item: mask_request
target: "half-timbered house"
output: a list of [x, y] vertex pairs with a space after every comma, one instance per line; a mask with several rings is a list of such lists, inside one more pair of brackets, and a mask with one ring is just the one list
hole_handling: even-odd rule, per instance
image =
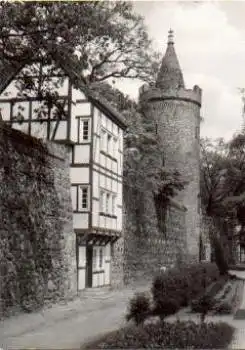
[[122, 235], [122, 180], [123, 158], [123, 131], [126, 126], [122, 116], [100, 96], [95, 91], [88, 88], [81, 79], [75, 63], [70, 60], [54, 59], [48, 64], [37, 62], [27, 66], [13, 65], [4, 67], [0, 80], [0, 100], [1, 118], [14, 128], [36, 137], [70, 145], [70, 168], [71, 194], [73, 206], [73, 223], [77, 244], [78, 291], [88, 287], [95, 287], [111, 284], [111, 249], [114, 243]]

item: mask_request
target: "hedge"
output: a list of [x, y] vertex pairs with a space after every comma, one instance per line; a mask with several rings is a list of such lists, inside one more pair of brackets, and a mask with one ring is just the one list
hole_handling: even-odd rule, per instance
[[146, 348], [150, 349], [159, 348], [173, 348], [184, 349], [188, 348], [201, 349], [219, 349], [228, 347], [232, 339], [234, 328], [225, 323], [207, 323], [197, 324], [191, 321], [185, 322], [178, 321], [175, 323], [166, 323], [150, 324], [143, 326], [133, 326], [121, 329], [117, 331], [108, 334], [96, 341], [85, 346], [81, 347], [81, 349], [109, 349]]

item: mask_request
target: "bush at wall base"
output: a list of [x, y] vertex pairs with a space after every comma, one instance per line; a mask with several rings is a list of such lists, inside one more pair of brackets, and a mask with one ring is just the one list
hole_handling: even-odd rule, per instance
[[215, 263], [200, 263], [198, 264], [188, 265], [184, 266], [179, 269], [173, 268], [161, 274], [154, 279], [152, 287], [152, 295], [153, 295], [155, 314], [158, 310], [160, 318], [164, 313], [164, 307], [173, 307], [172, 300], [175, 300], [176, 312], [183, 306], [189, 305], [191, 301], [198, 296], [204, 293], [207, 286], [219, 277], [219, 271]]

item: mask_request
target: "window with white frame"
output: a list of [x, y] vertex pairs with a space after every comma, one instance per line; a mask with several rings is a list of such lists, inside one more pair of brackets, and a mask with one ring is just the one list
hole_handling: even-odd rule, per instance
[[113, 138], [113, 157], [116, 158], [117, 156], [117, 147], [118, 147], [117, 143], [117, 139], [115, 138]]
[[116, 213], [116, 196], [114, 195], [112, 195], [112, 214], [115, 215]]
[[107, 146], [106, 145], [106, 131], [102, 129], [101, 131], [100, 140], [100, 144], [101, 150], [106, 151]]
[[107, 152], [108, 154], [112, 154], [112, 139], [113, 141], [112, 136], [111, 134], [107, 134]]
[[80, 122], [80, 142], [89, 142], [90, 138], [90, 119], [82, 119], [81, 117]]
[[103, 264], [103, 248], [100, 248], [99, 251], [99, 268], [102, 268]]
[[110, 195], [108, 192], [106, 195], [106, 213], [109, 214], [110, 210]]
[[95, 247], [93, 250], [93, 270], [96, 270], [97, 266], [97, 250]]
[[104, 203], [105, 193], [102, 189], [100, 192], [100, 212], [104, 212]]
[[114, 157], [116, 157], [118, 146], [117, 138], [115, 137], [110, 133], [103, 129], [101, 129], [100, 138], [100, 149], [110, 155]]
[[114, 215], [116, 214], [116, 195], [112, 193], [108, 192], [104, 190], [101, 190], [100, 193], [100, 212], [107, 214]]
[[85, 211], [89, 209], [89, 187], [87, 186], [79, 186], [79, 210]]

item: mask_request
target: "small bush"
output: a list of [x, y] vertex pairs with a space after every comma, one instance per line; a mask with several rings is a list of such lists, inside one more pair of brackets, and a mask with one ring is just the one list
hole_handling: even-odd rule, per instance
[[223, 302], [215, 306], [214, 310], [216, 314], [222, 314], [220, 315], [231, 314], [232, 312], [232, 307], [229, 303], [225, 302]]
[[136, 326], [124, 328], [106, 335], [98, 341], [89, 344], [82, 349], [107, 349], [146, 348], [150, 349], [159, 348], [196, 349], [219, 349], [228, 347], [232, 339], [234, 328], [225, 323], [207, 323], [197, 324], [191, 321], [185, 322], [178, 321], [175, 323], [165, 323], [151, 324], [139, 327]]
[[209, 301], [207, 305], [206, 303], [207, 308], [209, 304], [210, 310], [213, 306], [214, 304], [215, 303], [211, 301], [218, 292], [224, 287], [227, 280], [227, 278], [226, 277], [222, 277], [217, 281], [208, 286], [205, 290], [203, 294], [202, 292], [197, 299], [192, 300], [191, 305], [191, 310], [194, 312], [202, 312], [203, 308], [203, 303], [206, 297], [207, 299], [208, 297]]
[[228, 284], [226, 289], [225, 289], [224, 293], [220, 298], [216, 298], [216, 303], [214, 307], [214, 313], [217, 314], [231, 314], [235, 308], [237, 303], [237, 299], [239, 299], [239, 282], [234, 280], [233, 279], [232, 284]]
[[172, 298], [166, 298], [165, 300], [161, 299], [159, 299], [155, 306], [154, 310], [154, 314], [157, 315], [159, 315], [161, 320], [163, 320], [168, 316], [174, 314], [179, 310], [180, 306], [179, 302], [176, 300]]
[[126, 314], [126, 319], [127, 321], [132, 320], [138, 325], [144, 322], [144, 321], [150, 314], [151, 313], [150, 300], [144, 293], [138, 293], [130, 300], [129, 307], [129, 311], [127, 315]]
[[210, 263], [200, 263], [198, 264], [186, 265], [181, 267], [180, 269], [173, 268], [161, 274], [154, 279], [152, 287], [152, 293], [156, 312], [162, 310], [162, 306], [160, 305], [165, 305], [167, 300], [169, 300], [170, 297], [176, 301], [175, 305], [178, 305], [178, 309], [176, 311], [182, 306], [186, 306], [190, 303], [192, 299], [197, 297], [199, 295], [203, 294], [207, 285], [211, 283], [219, 277], [219, 271], [216, 264]]

